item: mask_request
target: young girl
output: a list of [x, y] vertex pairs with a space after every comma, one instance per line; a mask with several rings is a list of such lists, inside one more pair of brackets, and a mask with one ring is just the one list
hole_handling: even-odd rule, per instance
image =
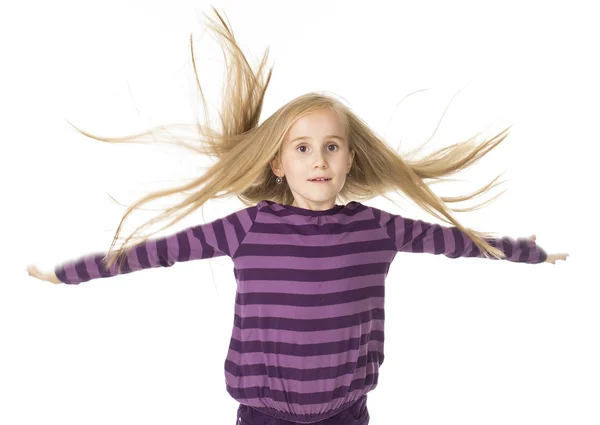
[[[418, 160], [403, 159], [345, 105], [332, 96], [312, 92], [292, 100], [259, 125], [260, 113], [272, 70], [263, 78], [266, 54], [256, 75], [250, 68], [228, 25], [215, 10], [218, 21], [209, 18], [210, 27], [221, 37], [230, 56], [229, 81], [221, 113], [221, 131], [197, 124], [199, 147], [190, 147], [196, 152], [215, 156], [219, 161], [192, 183], [146, 196], [127, 209], [107, 253], [95, 253], [55, 266], [53, 273], [44, 273], [30, 265], [29, 275], [56, 283], [74, 284], [150, 268], [169, 267], [178, 262], [227, 256], [233, 260], [237, 287], [233, 332], [224, 366], [227, 390], [239, 404], [237, 423], [249, 425], [334, 424], [368, 424], [367, 394], [377, 386], [379, 369], [384, 360], [384, 321], [385, 277], [397, 252], [442, 254], [449, 258], [472, 257], [535, 264], [566, 259], [567, 254], [547, 254], [535, 241], [535, 236], [528, 238], [495, 237], [464, 227], [453, 216], [449, 203], [465, 201], [490, 190], [493, 182], [471, 195], [453, 198], [439, 197], [431, 191], [426, 181], [440, 180], [475, 163], [508, 136], [507, 129], [477, 147], [467, 140]], [[235, 194], [247, 207], [210, 223], [197, 225], [163, 238], [132, 238], [140, 229], [163, 219], [174, 217], [163, 229], [186, 217], [210, 199]], [[125, 218], [142, 204], [158, 198], [188, 192], [189, 197], [138, 229], [118, 249], [114, 249]], [[453, 226], [448, 227], [400, 216], [360, 203], [392, 191], [402, 192], [430, 213]], [[102, 138], [77, 129], [83, 134], [107, 142], [126, 142], [144, 135], [116, 139]]]

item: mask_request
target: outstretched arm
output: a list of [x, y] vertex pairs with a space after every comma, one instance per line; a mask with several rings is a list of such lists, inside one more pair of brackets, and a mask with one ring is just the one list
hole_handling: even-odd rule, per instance
[[[380, 210], [381, 215], [380, 219], [388, 234], [394, 242], [396, 250], [400, 252], [423, 253], [446, 256], [450, 258], [471, 257], [485, 258], [484, 254], [468, 235], [456, 227], [450, 227], [419, 220], [412, 219]], [[487, 242], [504, 253], [507, 261], [534, 264], [548, 262], [548, 256], [542, 247], [536, 244], [533, 238], [513, 238], [505, 236], [497, 238], [486, 238]], [[554, 261], [557, 259], [551, 256], [550, 261]]]
[[122, 269], [118, 269], [115, 263], [109, 269], [101, 262], [107, 253], [94, 253], [57, 265], [52, 272], [42, 272], [32, 265], [28, 266], [27, 270], [30, 276], [55, 283], [77, 284], [98, 278], [104, 278], [150, 268], [161, 267], [171, 267], [174, 263], [218, 257], [226, 255], [232, 257], [244, 238], [256, 215], [256, 207], [249, 207], [208, 223], [190, 227], [169, 236], [147, 240], [128, 250], [125, 256]]

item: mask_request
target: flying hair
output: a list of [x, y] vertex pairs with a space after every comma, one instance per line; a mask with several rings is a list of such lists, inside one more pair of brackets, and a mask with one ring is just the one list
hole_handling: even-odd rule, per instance
[[[108, 252], [102, 261], [104, 266], [110, 269], [117, 261], [120, 272], [128, 250], [145, 241], [156, 232], [168, 228], [199, 208], [208, 200], [235, 196], [246, 206], [252, 206], [265, 199], [284, 204], [291, 204], [295, 201], [288, 184], [277, 184], [269, 162], [280, 156], [284, 136], [298, 119], [314, 111], [328, 108], [338, 115], [345, 128], [350, 150], [356, 154], [348, 177], [337, 196], [337, 202], [344, 203], [353, 200], [360, 202], [381, 196], [393, 202], [387, 195], [392, 192], [405, 195], [430, 214], [466, 233], [481, 250], [485, 258], [505, 259], [505, 254], [486, 241], [494, 234], [465, 228], [453, 216], [454, 212], [472, 211], [492, 202], [504, 192], [483, 203], [468, 208], [454, 209], [447, 205], [471, 200], [488, 192], [500, 175], [479, 190], [462, 196], [450, 197], [438, 197], [429, 186], [443, 181], [448, 177], [473, 165], [507, 137], [510, 127], [478, 144], [474, 142], [475, 137], [438, 150], [419, 159], [415, 155], [423, 146], [402, 156], [392, 148], [334, 94], [312, 92], [299, 96], [281, 107], [259, 125], [265, 94], [273, 72], [273, 66], [266, 70], [268, 47], [255, 74], [238, 44], [231, 28], [213, 6], [216, 19], [205, 14], [208, 26], [217, 36], [218, 41], [225, 54], [227, 75], [223, 91], [219, 129], [210, 128], [211, 120], [197, 72], [193, 41], [190, 35], [190, 46], [196, 83], [204, 105], [204, 124], [198, 120], [191, 124], [173, 124], [154, 127], [145, 132], [122, 137], [103, 137], [86, 132], [69, 123], [81, 134], [100, 141], [112, 143], [143, 142], [145, 136], [151, 134], [160, 142], [169, 140], [197, 154], [214, 157], [217, 161], [201, 175], [187, 183], [167, 189], [156, 191], [141, 198], [128, 207], [118, 226]], [[142, 205], [157, 199], [184, 194], [184, 199], [140, 226], [117, 247], [123, 225], [127, 217]], [[167, 224], [155, 232], [144, 236], [140, 231], [158, 222], [167, 220]], [[187, 130], [190, 134], [188, 139], [181, 137], [173, 138], [169, 131]]]

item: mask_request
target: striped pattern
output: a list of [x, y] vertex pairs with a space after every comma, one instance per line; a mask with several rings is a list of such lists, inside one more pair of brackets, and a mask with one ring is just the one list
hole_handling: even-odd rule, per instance
[[[379, 368], [384, 361], [384, 283], [391, 263], [398, 252], [441, 254], [450, 258], [483, 257], [478, 247], [459, 229], [406, 218], [353, 201], [324, 211], [314, 211], [264, 200], [253, 207], [249, 207], [212, 222], [192, 227], [167, 237], [146, 241], [128, 254], [123, 274], [147, 268], [171, 266], [177, 262], [209, 258], [226, 255], [232, 258], [238, 287], [229, 349], [224, 365], [227, 392], [236, 400], [272, 416], [295, 422], [315, 422], [334, 415], [377, 386]], [[99, 252], [56, 267], [56, 276], [65, 283], [76, 284], [96, 278], [114, 276], [116, 266], [110, 270], [102, 268], [100, 261], [104, 254]], [[546, 253], [532, 241], [524, 239], [515, 240], [505, 237], [489, 241], [505, 253], [509, 262], [539, 263], [546, 260]]]

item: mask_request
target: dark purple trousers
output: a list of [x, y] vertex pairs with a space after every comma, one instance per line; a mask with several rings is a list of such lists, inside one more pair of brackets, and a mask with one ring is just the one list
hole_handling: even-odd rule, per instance
[[[311, 423], [310, 425], [368, 425], [369, 421], [369, 415], [366, 404], [367, 398], [366, 394], [359, 399], [353, 405], [331, 417], [321, 421]], [[306, 425], [273, 417], [258, 411], [247, 405], [240, 404], [237, 414], [237, 420], [236, 425]]]

